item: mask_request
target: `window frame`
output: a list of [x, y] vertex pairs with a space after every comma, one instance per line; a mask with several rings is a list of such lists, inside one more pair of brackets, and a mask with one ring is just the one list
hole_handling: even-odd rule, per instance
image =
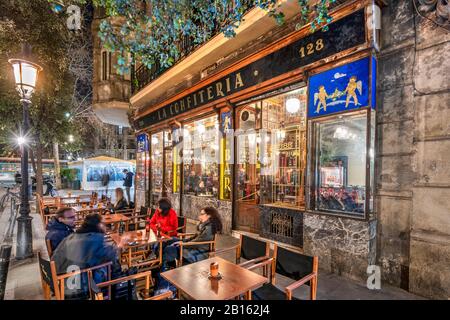
[[[205, 196], [207, 195], [197, 195], [190, 193], [185, 192], [185, 184], [184, 167], [185, 163], [184, 158], [184, 138], [182, 134], [181, 138], [182, 142], [182, 148], [181, 148], [183, 156], [181, 160], [181, 172], [180, 176], [181, 180], [180, 191], [181, 196], [185, 195], [196, 196], [200, 196], [206, 198], [219, 200], [224, 201], [228, 201], [230, 200], [220, 200], [220, 191], [221, 186], [220, 175], [220, 159], [221, 147], [219, 144], [219, 161], [217, 164], [217, 168], [218, 186], [217, 195]], [[220, 113], [221, 115], [220, 109], [215, 109], [215, 110], [208, 112], [203, 113], [195, 117], [190, 118], [185, 120], [181, 122], [181, 126], [180, 129], [184, 131], [185, 125], [190, 125], [196, 122], [196, 121], [200, 121], [209, 118], [216, 117], [217, 122], [219, 125], [217, 132], [220, 141]], [[231, 186], [234, 188], [234, 185]], [[234, 130], [234, 124], [233, 127]]]
[[[371, 133], [372, 129], [371, 122], [372, 113], [373, 109], [369, 107], [365, 107], [354, 111], [344, 111], [321, 117], [308, 119], [307, 130], [307, 146], [309, 146], [307, 156], [307, 180], [306, 184], [307, 188], [306, 197], [306, 212], [317, 214], [327, 215], [367, 221], [375, 212], [375, 184], [371, 186], [370, 150], [372, 139]], [[364, 212], [359, 215], [343, 211], [342, 212], [320, 209], [316, 209], [316, 193], [318, 184], [317, 165], [318, 167], [317, 156], [317, 137], [316, 132], [317, 124], [323, 123], [334, 119], [338, 119], [339, 116], [356, 116], [359, 115], [365, 115], [366, 129], [365, 137], [366, 143], [365, 171]], [[376, 152], [375, 144], [376, 140], [376, 128], [372, 128], [375, 130], [373, 137], [373, 152], [375, 158]], [[373, 207], [370, 211], [370, 193], [372, 187], [373, 189]], [[374, 180], [375, 182], [375, 170], [373, 170]]]

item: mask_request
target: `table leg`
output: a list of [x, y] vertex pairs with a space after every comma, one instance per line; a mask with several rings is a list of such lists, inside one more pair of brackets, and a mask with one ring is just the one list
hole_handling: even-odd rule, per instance
[[246, 292], [245, 297], [246, 300], [252, 300], [252, 291], [250, 290]]

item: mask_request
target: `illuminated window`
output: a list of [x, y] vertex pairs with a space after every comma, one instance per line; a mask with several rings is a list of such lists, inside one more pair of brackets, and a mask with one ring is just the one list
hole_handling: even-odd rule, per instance
[[218, 117], [215, 115], [210, 117], [185, 125], [183, 129], [183, 160], [184, 194], [190, 194], [208, 196], [217, 196], [219, 191], [219, 126]]

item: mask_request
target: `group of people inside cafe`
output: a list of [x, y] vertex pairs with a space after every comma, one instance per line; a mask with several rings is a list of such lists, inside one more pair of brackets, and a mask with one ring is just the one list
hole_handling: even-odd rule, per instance
[[[58, 209], [55, 215], [48, 224], [46, 238], [50, 242], [52, 254], [51, 259], [55, 262], [57, 274], [65, 274], [72, 266], [77, 266], [80, 270], [97, 266], [108, 262], [112, 262], [111, 273], [111, 279], [116, 279], [130, 274], [130, 270], [121, 265], [120, 253], [121, 248], [105, 236], [109, 228], [103, 221], [103, 215], [96, 213], [88, 214], [78, 228], [75, 227], [77, 214], [72, 207], [63, 207]], [[163, 197], [158, 200], [158, 208], [151, 217], [146, 219], [146, 228], [170, 237], [170, 240], [163, 242], [163, 263], [154, 275], [156, 280], [155, 295], [171, 290], [175, 295], [176, 288], [160, 276], [160, 273], [176, 267], [176, 260], [179, 256], [180, 242], [195, 242], [212, 241], [217, 233], [222, 232], [222, 225], [218, 211], [214, 208], [207, 207], [198, 212], [198, 219], [197, 232], [191, 237], [182, 239], [177, 237], [178, 220], [176, 211], [172, 207], [170, 200]], [[183, 254], [186, 261], [191, 263], [208, 258], [209, 246], [200, 245], [184, 249]], [[75, 289], [65, 287], [65, 299], [81, 299], [89, 297], [89, 283], [82, 279], [81, 286]], [[107, 211], [111, 214], [128, 207], [122, 187], [115, 189], [116, 201], [108, 207]], [[100, 283], [108, 280], [107, 268], [94, 270], [93, 279], [95, 283]], [[156, 257], [159, 253], [159, 243], [152, 248]]]

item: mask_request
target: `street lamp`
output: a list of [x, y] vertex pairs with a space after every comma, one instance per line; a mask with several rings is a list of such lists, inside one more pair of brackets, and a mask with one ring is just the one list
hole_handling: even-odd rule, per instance
[[[20, 215], [17, 219], [18, 223], [16, 254], [16, 259], [25, 259], [33, 256], [32, 237], [32, 226], [30, 214], [29, 200], [28, 175], [28, 149], [25, 144], [26, 140], [23, 138], [17, 141], [21, 147], [22, 158], [21, 159], [21, 175], [22, 179], [21, 188], [21, 194]], [[29, 106], [31, 103], [30, 99], [35, 89], [38, 73], [43, 69], [38, 65], [25, 59], [9, 59], [8, 62], [12, 65], [15, 81], [16, 88], [20, 96], [23, 109], [23, 117], [22, 132], [26, 135], [29, 130]], [[24, 54], [27, 54], [29, 47], [24, 46]]]

